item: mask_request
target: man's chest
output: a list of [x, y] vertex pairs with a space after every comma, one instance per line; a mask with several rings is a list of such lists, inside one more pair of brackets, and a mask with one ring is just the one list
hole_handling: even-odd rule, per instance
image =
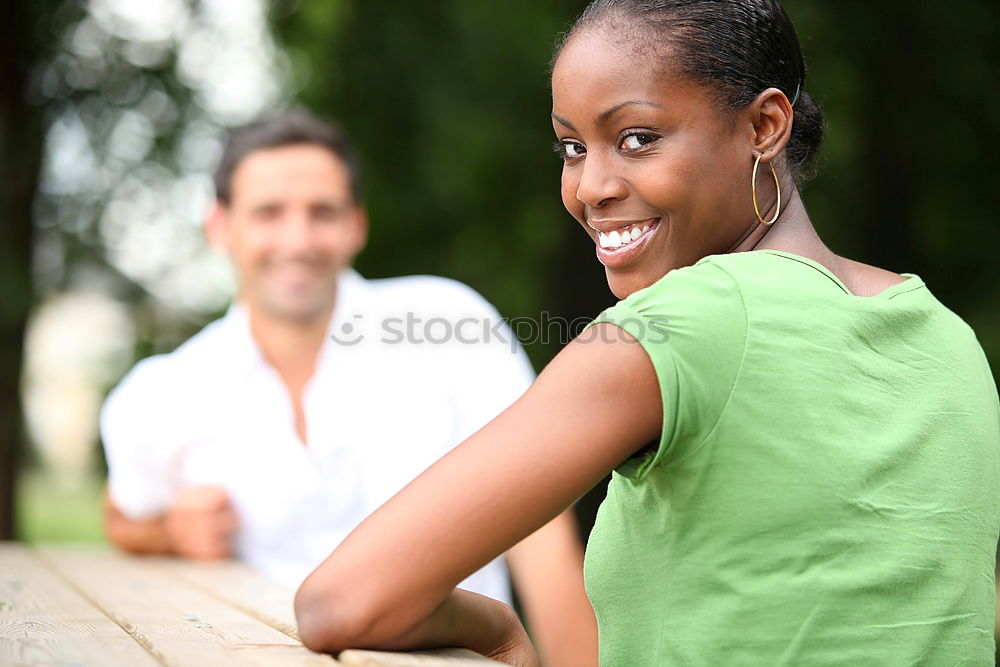
[[267, 504], [291, 508], [315, 503], [319, 497], [351, 512], [373, 510], [456, 444], [457, 407], [445, 382], [420, 368], [396, 374], [368, 366], [366, 370], [342, 368], [354, 381], [339, 377], [334, 369], [323, 369], [303, 391], [302, 404], [307, 441], [304, 445], [295, 428], [296, 417], [291, 398], [279, 380], [264, 373], [254, 375], [213, 399], [211, 406], [201, 406], [199, 419], [193, 419], [177, 464], [180, 485], [216, 485], [225, 487], [238, 503], [246, 507]]

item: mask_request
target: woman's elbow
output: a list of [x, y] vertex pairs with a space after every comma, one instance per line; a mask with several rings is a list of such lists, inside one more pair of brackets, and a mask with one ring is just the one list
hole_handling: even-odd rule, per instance
[[365, 612], [365, 605], [353, 604], [320, 582], [308, 577], [295, 594], [294, 607], [300, 641], [312, 651], [335, 654], [348, 648], [363, 648], [370, 640], [370, 632], [373, 624], [371, 616]]

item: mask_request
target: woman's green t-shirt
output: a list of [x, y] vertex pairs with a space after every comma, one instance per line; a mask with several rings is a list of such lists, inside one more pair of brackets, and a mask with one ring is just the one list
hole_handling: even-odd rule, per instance
[[664, 415], [661, 441], [615, 470], [588, 544], [585, 568], [587, 590], [598, 617], [602, 665], [993, 665], [995, 549], [1000, 531], [1000, 404], [987, 360], [971, 328], [938, 301], [916, 274], [872, 297], [855, 297], [833, 273], [814, 261], [783, 251], [760, 250], [707, 257], [692, 266], [678, 269], [602, 313], [594, 322], [613, 322], [637, 339], [652, 360], [661, 389]]

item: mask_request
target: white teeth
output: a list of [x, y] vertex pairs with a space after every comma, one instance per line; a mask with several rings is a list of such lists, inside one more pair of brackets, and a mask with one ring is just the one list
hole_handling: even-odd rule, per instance
[[601, 248], [610, 249], [616, 249], [635, 241], [647, 233], [651, 229], [650, 224], [643, 227], [634, 226], [629, 229], [621, 229], [612, 231], [607, 233], [599, 232], [599, 244]]

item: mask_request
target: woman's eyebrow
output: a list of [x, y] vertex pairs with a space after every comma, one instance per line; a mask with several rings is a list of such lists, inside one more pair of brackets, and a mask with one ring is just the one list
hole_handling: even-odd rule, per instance
[[[633, 105], [646, 106], [661, 109], [666, 108], [661, 105], [653, 102], [641, 100], [629, 100], [618, 104], [603, 112], [597, 117], [597, 124], [602, 125], [608, 122], [612, 116], [624, 108]], [[559, 123], [564, 126], [575, 132], [578, 130], [568, 121], [554, 113], [550, 116]]]
[[568, 121], [562, 118], [554, 113], [550, 116], [560, 124], [575, 132], [577, 131], [575, 127]]
[[636, 105], [647, 106], [661, 109], [665, 109], [662, 105], [648, 101], [638, 100], [629, 100], [616, 105], [598, 115], [598, 124], [604, 124], [616, 113], [627, 106]]

